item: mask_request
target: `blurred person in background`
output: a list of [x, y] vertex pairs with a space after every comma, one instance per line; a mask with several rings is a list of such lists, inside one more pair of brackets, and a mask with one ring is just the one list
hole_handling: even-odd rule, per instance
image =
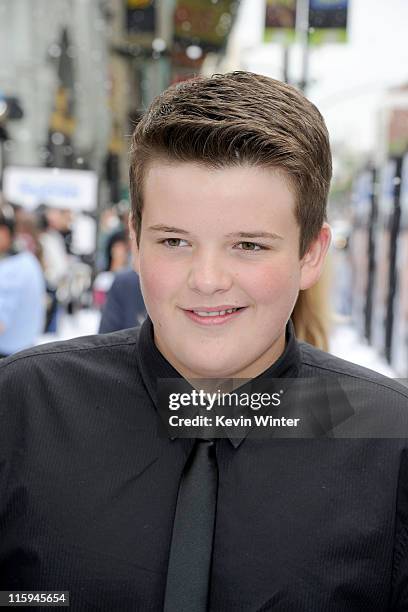
[[61, 230], [66, 229], [66, 218], [65, 211], [50, 208], [40, 204], [36, 211], [40, 233], [39, 238], [42, 249], [42, 257], [47, 288], [47, 314], [45, 328], [45, 332], [56, 332], [58, 321], [58, 290], [66, 281], [69, 271], [69, 258], [65, 240]]
[[39, 239], [39, 232], [35, 215], [33, 212], [27, 210], [19, 205], [12, 205], [14, 210], [15, 226], [15, 232], [14, 243], [18, 251], [30, 251], [42, 264], [42, 248]]
[[297, 339], [301, 341], [306, 342], [324, 351], [329, 351], [329, 337], [331, 318], [330, 300], [329, 299], [331, 282], [330, 271], [330, 261], [328, 256], [320, 279], [313, 287], [300, 291], [293, 311], [291, 317], [295, 330]]
[[352, 273], [352, 261], [350, 247], [350, 228], [347, 222], [338, 222], [333, 229], [333, 275], [336, 279], [333, 295], [333, 308], [336, 314], [337, 319], [346, 321], [351, 319], [352, 309], [353, 276]]
[[126, 231], [120, 230], [113, 233], [109, 238], [106, 245], [106, 249], [105, 258], [107, 263], [106, 269], [98, 274], [95, 279], [93, 287], [93, 291], [94, 303], [97, 308], [102, 308], [106, 301], [107, 295], [114, 281], [116, 273], [129, 268], [130, 264], [130, 253], [128, 235]]
[[113, 273], [119, 272], [130, 265], [130, 255], [128, 234], [127, 231], [118, 231], [111, 236], [107, 245], [107, 269]]
[[5, 357], [30, 346], [34, 344], [43, 329], [45, 313], [45, 284], [41, 266], [37, 258], [29, 251], [18, 251], [14, 246], [15, 222], [11, 206], [0, 210], [0, 357]]
[[72, 242], [73, 234], [72, 230], [73, 216], [72, 211], [68, 209], [55, 209], [51, 212], [58, 212], [58, 218], [56, 221], [56, 226], [58, 229], [64, 240], [66, 251], [68, 254], [72, 254]]
[[120, 231], [125, 231], [126, 228], [123, 225], [115, 207], [111, 207], [101, 212], [99, 223], [96, 264], [98, 271], [106, 271], [108, 267], [108, 262], [107, 247], [110, 237]]
[[133, 270], [127, 270], [118, 273], [108, 293], [106, 302], [103, 309], [99, 329], [99, 333], [107, 333], [137, 326], [141, 324], [146, 317], [146, 311], [140, 287], [138, 274]]

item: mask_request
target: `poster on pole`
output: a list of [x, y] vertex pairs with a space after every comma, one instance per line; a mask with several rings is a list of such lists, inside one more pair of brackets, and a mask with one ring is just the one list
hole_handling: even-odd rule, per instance
[[273, 42], [283, 44], [288, 44], [293, 43], [295, 39], [296, 17], [296, 10], [297, 0], [266, 0], [265, 24], [264, 35], [264, 42]]
[[348, 0], [309, 0], [309, 42], [316, 45], [326, 43], [343, 43], [347, 41]]
[[155, 0], [126, 0], [125, 24], [126, 28], [127, 36], [130, 42], [134, 42], [146, 46], [150, 45], [155, 36], [156, 30], [156, 4]]
[[184, 48], [193, 45], [199, 46], [203, 52], [217, 52], [225, 48], [234, 21], [238, 10], [239, 0], [216, 0], [215, 2], [211, 0], [177, 0], [175, 4], [174, 19], [174, 41]]

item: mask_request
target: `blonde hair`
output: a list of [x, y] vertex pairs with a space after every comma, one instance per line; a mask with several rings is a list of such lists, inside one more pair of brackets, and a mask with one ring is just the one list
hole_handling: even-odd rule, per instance
[[298, 298], [291, 316], [292, 321], [294, 325], [297, 339], [308, 343], [322, 350], [329, 351], [329, 336], [331, 319], [331, 315], [329, 302], [330, 274], [330, 264], [326, 262], [321, 278], [313, 287], [299, 292]]

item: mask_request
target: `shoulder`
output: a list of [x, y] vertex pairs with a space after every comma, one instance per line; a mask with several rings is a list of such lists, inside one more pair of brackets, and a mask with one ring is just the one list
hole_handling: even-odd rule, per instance
[[[125, 356], [129, 351], [134, 353], [137, 349], [139, 338], [139, 327], [111, 333], [79, 337], [71, 340], [48, 343], [22, 351], [0, 361], [0, 384], [7, 377], [16, 377], [20, 382], [30, 374], [33, 370], [38, 371], [42, 370], [49, 376], [56, 374], [56, 370], [63, 373], [65, 368], [71, 369], [76, 363], [87, 368], [92, 368], [92, 364], [96, 362], [100, 363], [113, 361], [117, 363], [122, 355]], [[101, 370], [100, 375], [104, 375]]]
[[360, 387], [366, 391], [368, 390], [375, 394], [399, 397], [404, 401], [408, 400], [408, 387], [402, 384], [402, 380], [393, 379], [366, 368], [337, 357], [331, 354], [316, 348], [304, 342], [299, 342], [300, 353], [301, 357], [301, 375], [322, 377], [326, 376], [331, 378], [335, 377], [343, 382], [355, 388]]
[[41, 266], [39, 261], [32, 252], [25, 251], [16, 256], [17, 257], [19, 258], [19, 262], [23, 264], [25, 266], [27, 270], [33, 271], [33, 270], [37, 271], [41, 271]]
[[6, 258], [1, 264], [0, 271], [5, 275], [11, 274], [14, 280], [24, 277], [28, 274], [36, 274], [37, 272], [41, 272], [41, 267], [39, 262], [33, 254], [27, 251], [21, 252]]

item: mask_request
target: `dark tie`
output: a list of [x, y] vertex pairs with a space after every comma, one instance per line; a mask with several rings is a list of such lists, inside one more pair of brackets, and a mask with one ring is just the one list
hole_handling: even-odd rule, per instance
[[206, 612], [208, 605], [211, 564], [217, 496], [218, 473], [215, 449], [215, 442], [211, 440], [197, 439], [184, 470], [181, 480], [178, 495], [170, 552], [164, 607], [164, 612]]

